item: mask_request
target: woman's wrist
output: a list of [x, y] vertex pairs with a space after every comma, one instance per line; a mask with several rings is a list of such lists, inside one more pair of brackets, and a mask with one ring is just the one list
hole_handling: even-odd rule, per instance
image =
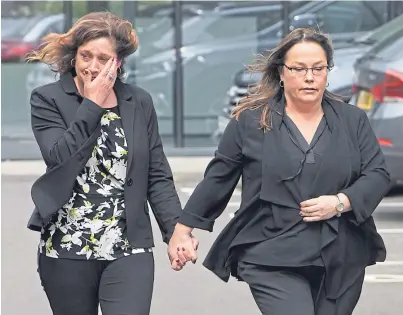
[[181, 233], [182, 234], [186, 234], [190, 235], [192, 233], [193, 229], [194, 228], [185, 225], [181, 223], [177, 223], [175, 227], [175, 232]]
[[350, 201], [348, 197], [343, 193], [339, 193], [337, 194], [341, 202], [343, 203], [344, 207], [343, 212], [347, 212], [352, 210]]

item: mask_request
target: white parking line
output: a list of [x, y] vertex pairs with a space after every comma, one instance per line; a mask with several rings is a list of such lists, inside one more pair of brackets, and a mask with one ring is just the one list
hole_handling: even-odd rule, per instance
[[[185, 193], [191, 195], [193, 192], [195, 188], [196, 187], [181, 187], [179, 188], [180, 192]], [[233, 193], [233, 196], [241, 196], [241, 191], [237, 190], [236, 189]]]
[[394, 208], [403, 207], [403, 202], [396, 202], [382, 201], [379, 205], [379, 207], [390, 207]]
[[369, 274], [365, 276], [364, 281], [368, 283], [403, 283], [403, 275], [387, 274]]
[[183, 194], [184, 193], [191, 195], [189, 194], [192, 194], [195, 188], [183, 187], [181, 187], [180, 190]]
[[378, 233], [383, 234], [403, 234], [403, 229], [377, 229]]
[[377, 262], [375, 266], [379, 265], [380, 266], [403, 266], [403, 261], [386, 261], [384, 262]]

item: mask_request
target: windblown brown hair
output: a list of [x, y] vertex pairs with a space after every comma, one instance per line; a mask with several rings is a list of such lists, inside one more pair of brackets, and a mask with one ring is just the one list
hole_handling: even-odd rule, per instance
[[[48, 64], [53, 71], [61, 74], [66, 73], [71, 71], [75, 71], [71, 61], [76, 57], [77, 51], [80, 46], [92, 40], [104, 37], [110, 38], [114, 40], [116, 47], [117, 58], [122, 61], [122, 66], [124, 63], [124, 59], [128, 56], [136, 51], [138, 47], [138, 37], [130, 22], [119, 17], [109, 12], [94, 12], [86, 15], [79, 19], [68, 32], [64, 34], [50, 33], [43, 38], [44, 42], [38, 49], [27, 56], [27, 61], [39, 61]], [[119, 77], [122, 78], [124, 74], [123, 66], [119, 72]]]
[[[289, 33], [280, 43], [277, 47], [272, 50], [265, 56], [261, 54], [257, 56], [254, 64], [247, 66], [247, 70], [251, 72], [258, 72], [262, 73], [262, 78], [257, 84], [248, 86], [248, 95], [240, 100], [240, 101], [235, 107], [232, 112], [232, 116], [239, 118], [240, 113], [248, 109], [258, 109], [262, 108], [262, 114], [259, 124], [262, 129], [267, 130], [271, 129], [271, 122], [272, 108], [269, 100], [279, 98], [283, 92], [283, 88], [279, 86], [280, 79], [280, 75], [285, 59], [286, 54], [295, 44], [303, 42], [313, 42], [318, 44], [325, 50], [327, 61], [329, 68], [333, 68], [333, 49], [330, 41], [325, 34], [310, 28], [298, 28]], [[326, 89], [324, 96], [340, 101], [343, 100]]]

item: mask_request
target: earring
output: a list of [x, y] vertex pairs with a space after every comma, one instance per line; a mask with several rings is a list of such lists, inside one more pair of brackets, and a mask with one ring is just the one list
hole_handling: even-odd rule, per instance
[[120, 75], [122, 72], [122, 70], [120, 66], [117, 70], [118, 75]]
[[282, 87], [284, 87], [284, 83], [283, 80], [280, 80], [279, 82], [279, 86]]
[[75, 58], [73, 58], [70, 63], [72, 67], [75, 67], [75, 65], [73, 65], [73, 61], [75, 61]]

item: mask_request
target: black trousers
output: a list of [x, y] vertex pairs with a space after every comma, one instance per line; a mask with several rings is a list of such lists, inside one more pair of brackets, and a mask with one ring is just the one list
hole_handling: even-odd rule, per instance
[[282, 267], [270, 267], [239, 261], [238, 264], [238, 274], [240, 278], [248, 284], [254, 299], [260, 310], [263, 315], [351, 315], [358, 301], [361, 291], [364, 275], [354, 283], [351, 291], [348, 291], [337, 300], [327, 300], [324, 295], [325, 293], [323, 286], [324, 274], [324, 268], [320, 267], [298, 267], [294, 268]]
[[57, 259], [39, 255], [38, 260], [38, 270], [43, 288], [47, 296], [54, 315], [98, 315], [98, 305], [100, 304], [103, 315], [149, 315], [154, 281], [154, 260], [152, 252], [148, 253], [140, 253], [121, 258], [113, 261]]

